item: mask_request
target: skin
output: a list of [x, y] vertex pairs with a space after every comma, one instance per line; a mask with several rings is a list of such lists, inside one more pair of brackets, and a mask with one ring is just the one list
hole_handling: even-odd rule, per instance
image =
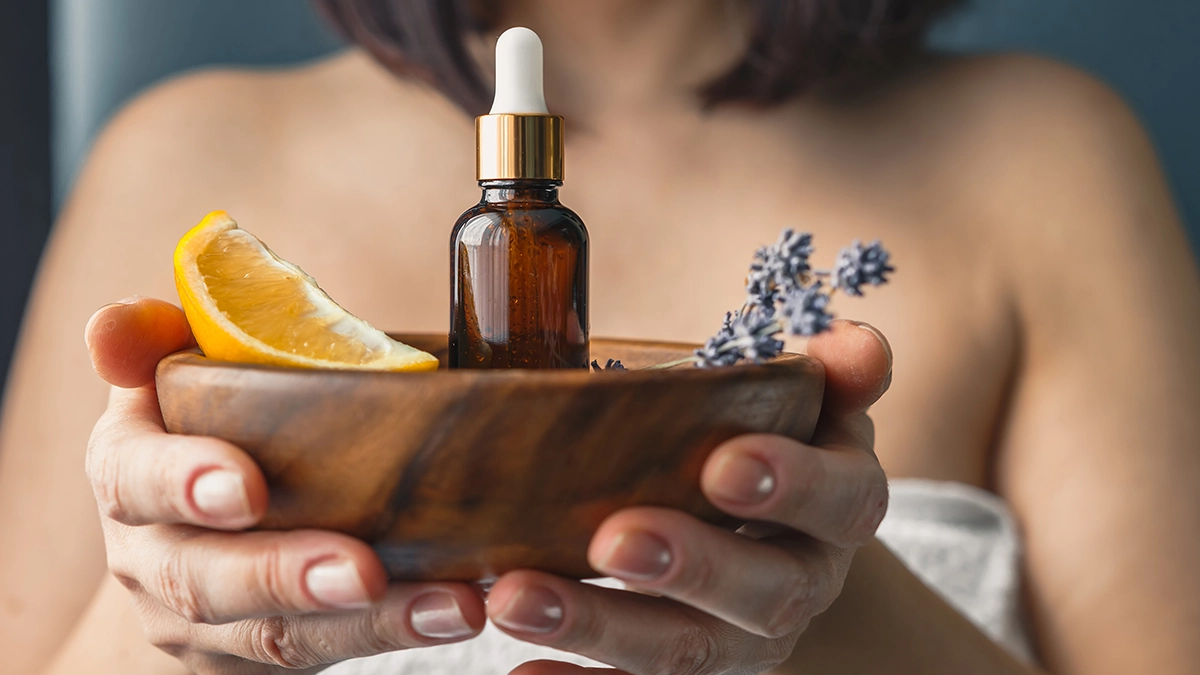
[[[835, 308], [886, 333], [894, 360], [872, 333], [848, 325], [809, 346], [834, 376], [820, 439], [811, 447], [762, 436], [738, 439], [716, 450], [703, 475], [706, 494], [728, 512], [777, 524], [750, 537], [727, 537], [667, 512], [642, 508], [613, 515], [592, 541], [592, 563], [602, 567], [613, 543], [641, 530], [660, 537], [672, 551], [667, 573], [634, 582], [651, 594], [624, 596], [528, 571], [507, 575], [492, 589], [487, 607], [469, 586], [385, 586], [376, 560], [358, 543], [329, 533], [239, 534], [268, 498], [240, 450], [208, 439], [164, 439], [147, 384], [152, 362], [189, 340], [177, 314], [152, 300], [105, 308], [89, 326], [90, 358], [78, 335], [97, 307], [130, 294], [172, 298], [169, 256], [178, 237], [207, 211], [221, 207], [310, 274], [350, 310], [384, 328], [445, 331], [447, 262], [441, 255], [456, 215], [475, 201], [471, 121], [435, 92], [392, 76], [357, 52], [286, 73], [204, 73], [164, 86], [129, 107], [100, 139], [49, 245], [8, 390], [0, 439], [0, 649], [11, 672], [210, 672], [274, 672], [257, 663], [363, 652], [430, 643], [413, 632], [408, 610], [427, 592], [449, 594], [473, 631], [488, 617], [516, 637], [592, 656], [634, 673], [681, 672], [1026, 672], [926, 589], [860, 527], [873, 531], [874, 456], [889, 476], [955, 480], [990, 489], [1010, 501], [1024, 534], [1027, 606], [1041, 663], [1049, 673], [1186, 673], [1200, 657], [1200, 587], [1190, 581], [1200, 562], [1199, 360], [1191, 349], [1200, 326], [1200, 281], [1151, 147], [1128, 109], [1106, 88], [1068, 67], [1022, 56], [929, 59], [871, 92], [839, 101], [813, 95], [764, 112], [731, 106], [704, 115], [695, 105], [694, 86], [720, 72], [740, 50], [727, 4], [682, 1], [567, 3], [527, 0], [510, 4], [504, 24], [529, 25], [545, 40], [550, 107], [570, 119], [565, 202], [585, 217], [592, 239], [593, 334], [700, 341], [715, 330], [724, 311], [737, 306], [749, 253], [789, 225], [814, 232], [821, 261], [850, 239], [884, 239], [898, 263], [895, 284]], [[373, 605], [333, 613], [304, 586], [312, 562], [351, 560]], [[214, 518], [198, 511], [188, 492], [198, 474], [217, 466], [241, 475], [250, 516]], [[734, 455], [768, 461], [776, 487], [760, 505], [734, 504], [716, 494]], [[541, 633], [506, 626], [538, 588], [549, 590], [562, 603], [562, 622]], [[846, 456], [857, 460], [842, 482], [813, 479]], [[534, 662], [521, 675], [578, 672], [573, 666]], [[245, 628], [290, 626], [282, 643]], [[799, 596], [796, 574], [817, 580]], [[748, 565], [763, 588], [746, 589]], [[864, 414], [890, 375], [892, 387]]]

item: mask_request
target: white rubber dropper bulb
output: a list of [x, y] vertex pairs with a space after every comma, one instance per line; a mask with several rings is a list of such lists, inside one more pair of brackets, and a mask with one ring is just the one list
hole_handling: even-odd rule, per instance
[[528, 28], [516, 27], [506, 31], [500, 36], [496, 48], [496, 94], [490, 114], [548, 114], [543, 87], [543, 46], [537, 34]]

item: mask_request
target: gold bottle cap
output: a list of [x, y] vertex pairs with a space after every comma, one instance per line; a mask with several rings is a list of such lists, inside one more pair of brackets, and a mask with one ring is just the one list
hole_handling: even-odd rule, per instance
[[563, 118], [549, 114], [545, 103], [543, 87], [543, 53], [541, 41], [534, 32], [526, 28], [511, 28], [499, 37], [496, 49], [496, 96], [490, 114], [476, 118], [477, 146], [477, 181], [530, 179], [562, 182], [563, 177]]
[[477, 181], [498, 180], [531, 179], [557, 181], [563, 181], [563, 117], [551, 115], [509, 114], [489, 114], [476, 118], [477, 146]]

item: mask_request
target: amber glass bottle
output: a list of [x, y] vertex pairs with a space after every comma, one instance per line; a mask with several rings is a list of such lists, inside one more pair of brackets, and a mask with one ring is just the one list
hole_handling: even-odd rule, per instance
[[452, 297], [449, 362], [450, 368], [527, 369], [587, 368], [588, 364], [588, 236], [582, 220], [558, 201], [558, 189], [563, 180], [563, 117], [548, 114], [542, 88], [542, 44], [534, 32], [516, 27], [502, 34], [497, 43], [496, 98], [491, 112], [476, 119], [478, 181], [484, 192], [480, 203], [462, 214], [451, 235]]
[[524, 180], [481, 181], [483, 196], [478, 205], [464, 213], [454, 228], [452, 243], [452, 309], [449, 363], [451, 368], [586, 368], [588, 363], [588, 235], [581, 219], [558, 201], [558, 181]]

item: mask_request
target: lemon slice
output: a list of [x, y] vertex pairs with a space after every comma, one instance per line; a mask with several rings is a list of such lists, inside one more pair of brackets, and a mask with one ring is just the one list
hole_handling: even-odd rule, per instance
[[394, 340], [336, 304], [312, 279], [296, 266], [279, 258], [252, 234], [244, 230], [224, 212], [218, 211], [210, 214], [180, 240], [174, 255], [175, 279], [182, 305], [198, 344], [208, 358], [226, 361], [312, 368], [400, 371], [430, 371], [439, 367], [435, 356]]

